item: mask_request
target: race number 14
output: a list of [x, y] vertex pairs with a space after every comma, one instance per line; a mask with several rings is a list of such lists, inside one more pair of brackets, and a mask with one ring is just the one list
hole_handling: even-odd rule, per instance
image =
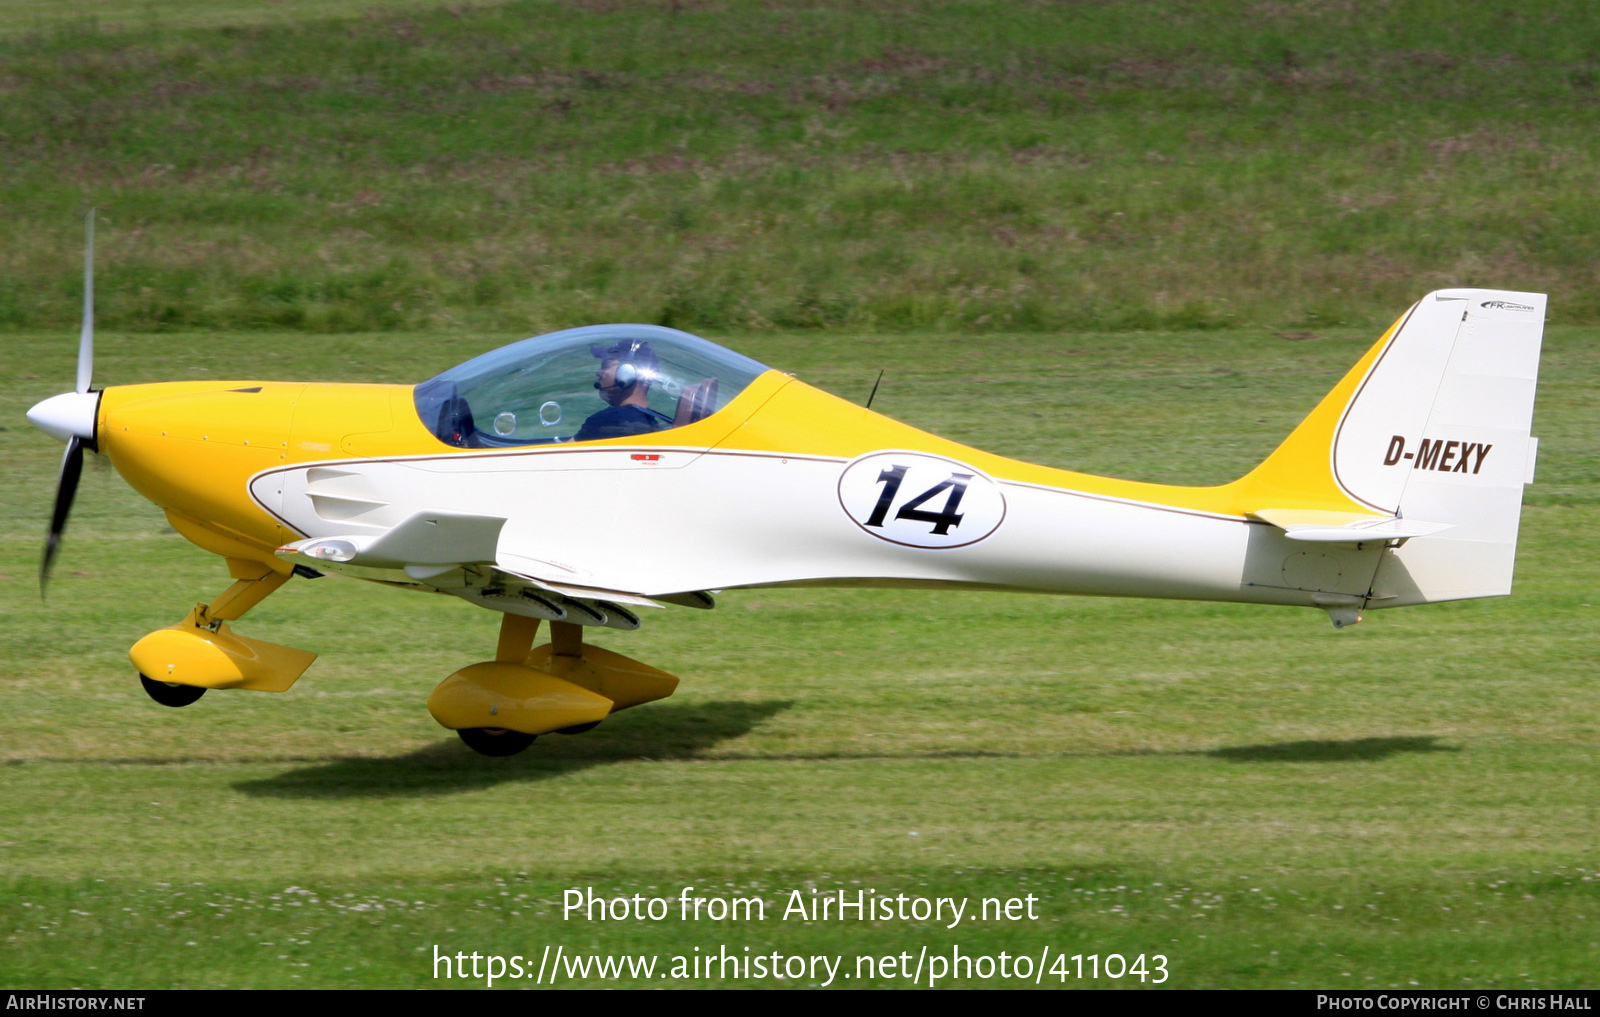
[[839, 506], [855, 525], [875, 538], [900, 546], [936, 550], [964, 547], [986, 539], [1000, 527], [1006, 515], [1006, 499], [998, 484], [979, 470], [955, 459], [904, 450], [887, 450], [867, 453], [846, 464], [838, 480]]
[[[933, 524], [932, 534], [947, 535], [952, 527], [959, 526], [963, 517], [958, 511], [962, 498], [973, 475], [952, 472], [949, 478], [935, 485], [903, 505], [893, 518]], [[885, 487], [865, 525], [882, 528], [887, 513], [898, 494], [908, 468], [902, 465], [896, 465], [881, 472], [877, 480]], [[949, 491], [941, 511], [935, 512], [923, 510], [922, 506], [937, 495]]]

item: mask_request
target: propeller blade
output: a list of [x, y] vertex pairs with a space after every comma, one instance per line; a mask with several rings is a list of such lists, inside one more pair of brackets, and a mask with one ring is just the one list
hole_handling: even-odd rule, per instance
[[93, 271], [94, 233], [96, 210], [91, 208], [86, 216], [85, 278], [83, 320], [77, 369], [76, 392], [83, 393], [88, 391], [92, 378], [93, 354]]
[[83, 442], [76, 434], [69, 438], [63, 460], [49, 533], [41, 562], [40, 577], [40, 592], [43, 599], [53, 561], [60, 544], [81, 475], [83, 462]]

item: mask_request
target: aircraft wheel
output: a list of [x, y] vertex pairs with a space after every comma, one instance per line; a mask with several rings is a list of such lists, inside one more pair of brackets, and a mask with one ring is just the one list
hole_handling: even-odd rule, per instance
[[519, 753], [533, 744], [537, 736], [507, 729], [489, 728], [464, 728], [457, 731], [460, 738], [468, 747], [481, 754], [493, 757], [506, 757]]
[[206, 690], [202, 687], [155, 681], [141, 673], [139, 677], [146, 693], [156, 702], [169, 707], [182, 707], [194, 703], [202, 697]]
[[558, 729], [554, 732], [566, 735], [575, 735], [585, 733], [593, 729], [599, 725], [600, 721], [595, 721], [586, 723], [574, 725]]

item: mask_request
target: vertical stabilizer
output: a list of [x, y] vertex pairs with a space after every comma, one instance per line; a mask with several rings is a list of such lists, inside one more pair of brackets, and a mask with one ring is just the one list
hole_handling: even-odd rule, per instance
[[1546, 299], [1542, 294], [1458, 288], [1429, 294], [1404, 314], [1271, 456], [1237, 484], [1246, 511], [1285, 527], [1296, 540], [1350, 541], [1387, 535], [1393, 546], [1383, 557], [1373, 582], [1371, 607], [1509, 594], [1523, 487], [1531, 479], [1535, 442], [1530, 433]]
[[[1374, 583], [1374, 607], [1509, 594], [1511, 587], [1524, 484], [1531, 479], [1536, 442], [1530, 435], [1546, 301], [1542, 294], [1479, 290], [1437, 292], [1426, 299], [1444, 308], [1459, 308], [1459, 327], [1426, 418], [1419, 428], [1386, 428], [1380, 414], [1362, 414], [1361, 424], [1367, 436], [1362, 447], [1336, 445], [1336, 461], [1357, 456], [1364, 472], [1386, 471], [1401, 479], [1397, 515], [1449, 525], [1449, 529], [1408, 542], [1386, 556]], [[1378, 440], [1386, 443], [1374, 469], [1372, 450]]]

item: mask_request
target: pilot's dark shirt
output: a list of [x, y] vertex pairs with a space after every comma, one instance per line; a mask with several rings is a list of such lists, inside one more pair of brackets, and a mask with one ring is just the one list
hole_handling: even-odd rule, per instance
[[657, 429], [657, 417], [642, 407], [630, 405], [609, 406], [589, 416], [576, 435], [574, 441], [585, 441], [634, 435], [652, 432]]

